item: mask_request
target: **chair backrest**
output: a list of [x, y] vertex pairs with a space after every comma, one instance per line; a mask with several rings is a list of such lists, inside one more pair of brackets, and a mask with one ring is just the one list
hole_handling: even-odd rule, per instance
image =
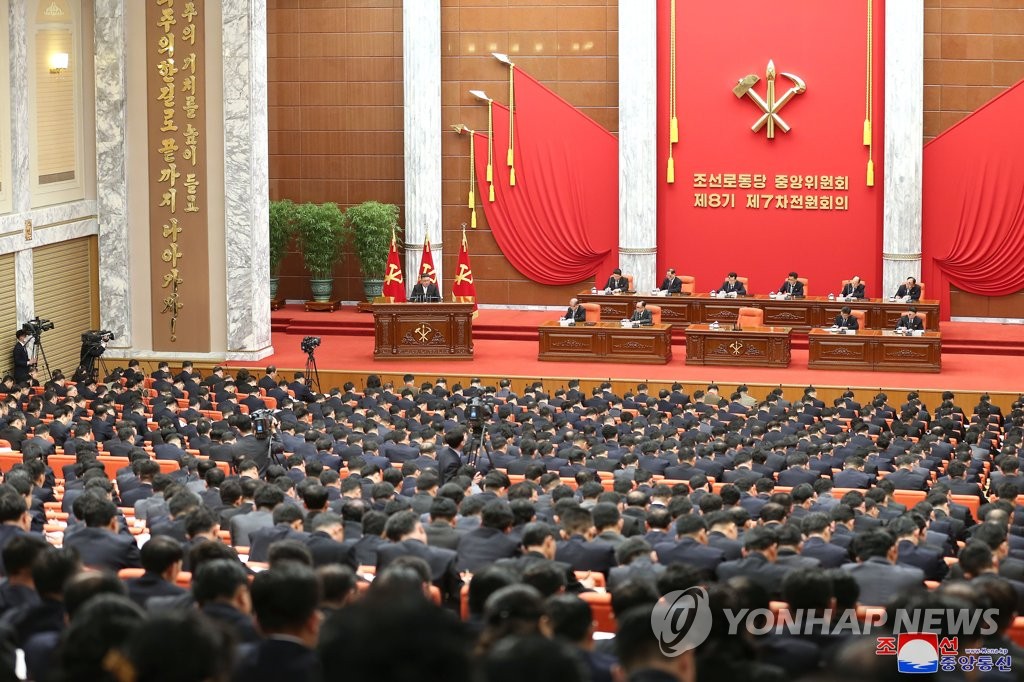
[[695, 276], [685, 276], [680, 276], [682, 284], [681, 285], [681, 293], [694, 294], [695, 292]]
[[918, 285], [920, 289], [920, 300], [926, 299], [925, 294], [925, 286], [923, 282], [918, 282]]
[[759, 326], [763, 326], [764, 315], [764, 311], [758, 308], [748, 307], [739, 307], [737, 323], [743, 328]]
[[647, 307], [651, 314], [652, 324], [661, 324], [662, 320], [662, 310], [661, 306], [648, 304]]
[[594, 303], [581, 303], [580, 305], [584, 308], [586, 321], [591, 322], [595, 322], [600, 321], [600, 304]]
[[627, 279], [628, 285], [627, 287], [628, 291], [635, 291], [634, 280], [634, 276], [630, 274], [626, 274], [623, 276]]
[[850, 314], [858, 320], [858, 326], [861, 330], [865, 328], [865, 311], [859, 310], [852, 310]]
[[736, 277], [737, 281], [743, 283], [745, 290], [746, 288], [749, 292], [748, 283], [749, 281], [747, 277]]
[[802, 283], [803, 285], [804, 296], [809, 296], [808, 283], [808, 279], [804, 277], [798, 277], [798, 282]]
[[928, 325], [928, 317], [926, 312], [916, 312], [915, 315], [917, 318], [921, 320], [923, 328], [927, 329]]

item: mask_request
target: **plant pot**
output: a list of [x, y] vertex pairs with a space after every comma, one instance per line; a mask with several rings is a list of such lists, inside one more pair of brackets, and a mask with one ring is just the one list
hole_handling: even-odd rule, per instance
[[333, 285], [333, 278], [322, 279], [312, 278], [309, 281], [313, 300], [316, 302], [326, 302], [331, 300]]
[[270, 283], [270, 296], [271, 300], [276, 299], [277, 294], [279, 285], [279, 277], [275, 276], [271, 276], [269, 281]]
[[384, 279], [371, 279], [367, 278], [363, 280], [363, 287], [365, 296], [367, 301], [371, 302], [382, 295]]

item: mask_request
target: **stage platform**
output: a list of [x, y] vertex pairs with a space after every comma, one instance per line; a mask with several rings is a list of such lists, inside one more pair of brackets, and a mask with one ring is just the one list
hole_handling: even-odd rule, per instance
[[270, 363], [287, 370], [303, 369], [307, 358], [300, 348], [301, 338], [310, 334], [324, 339], [315, 356], [321, 372], [343, 372], [356, 375], [412, 372], [424, 376], [473, 376], [560, 377], [598, 380], [707, 382], [865, 387], [891, 389], [985, 391], [1012, 393], [1024, 392], [1024, 325], [1011, 325], [953, 322], [943, 322], [943, 366], [940, 374], [926, 375], [890, 372], [855, 372], [843, 370], [808, 370], [807, 365], [806, 335], [794, 337], [791, 367], [780, 369], [709, 367], [686, 367], [684, 332], [673, 334], [673, 362], [663, 366], [552, 362], [538, 362], [537, 325], [558, 316], [558, 311], [522, 311], [483, 309], [474, 323], [475, 358], [471, 361], [443, 360], [411, 360], [398, 363], [373, 361], [373, 317], [352, 307], [332, 313], [307, 313], [299, 306], [287, 306], [271, 314], [275, 355], [255, 363], [229, 363], [233, 366], [262, 367]]

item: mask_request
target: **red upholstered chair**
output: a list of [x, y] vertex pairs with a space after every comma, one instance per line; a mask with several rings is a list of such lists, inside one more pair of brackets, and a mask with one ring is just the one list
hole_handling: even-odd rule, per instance
[[851, 310], [851, 315], [857, 319], [859, 329], [866, 329], [865, 320], [865, 311], [857, 310]]
[[691, 294], [691, 295], [695, 293], [695, 277], [691, 276], [686, 276], [684, 275], [679, 277], [682, 282], [681, 289], [681, 293], [687, 294]]
[[803, 285], [804, 297], [809, 296], [808, 278], [802, 277], [798, 277], [798, 282], [802, 283]]
[[[850, 284], [851, 280], [849, 279], [843, 279], [845, 280], [841, 280], [842, 287], [844, 287], [849, 284]], [[862, 278], [860, 282], [863, 286], [864, 285], [866, 291], [867, 285], [867, 281], [863, 279]]]
[[738, 313], [737, 324], [742, 328], [747, 328], [752, 327], [763, 326], [764, 314], [763, 310], [757, 308], [747, 307], [740, 307]]
[[745, 289], [749, 296], [750, 292], [749, 285], [749, 281], [747, 277], [736, 277], [737, 281], [743, 284]]
[[661, 306], [650, 304], [646, 306], [648, 311], [650, 311], [652, 320], [652, 324], [661, 324], [662, 320], [662, 310]]
[[916, 312], [915, 315], [918, 319], [920, 319], [922, 323], [922, 327], [927, 330], [928, 328], [928, 318], [927, 313], [923, 312]]
[[595, 322], [600, 321], [600, 305], [596, 303], [581, 303], [580, 305], [585, 309], [585, 320], [588, 322]]
[[628, 284], [627, 291], [635, 291], [634, 276], [630, 274], [624, 274], [624, 276], [627, 280]]
[[920, 287], [920, 299], [918, 300], [923, 300], [926, 298], [925, 293], [925, 284], [922, 282], [918, 282], [918, 286]]

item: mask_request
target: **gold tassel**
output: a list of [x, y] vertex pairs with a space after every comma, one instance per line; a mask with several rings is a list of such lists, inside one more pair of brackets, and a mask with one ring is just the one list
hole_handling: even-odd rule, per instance
[[675, 182], [675, 173], [674, 158], [670, 156], [668, 160], [667, 173], [667, 183], [672, 184]]
[[489, 186], [489, 201], [494, 203], [495, 199], [495, 192], [493, 183], [492, 182]]
[[863, 134], [863, 142], [864, 146], [871, 146], [872, 142], [872, 124], [870, 120], [865, 119], [864, 123]]
[[516, 186], [516, 180], [515, 167], [511, 167], [509, 175], [509, 182], [510, 186]]
[[475, 209], [475, 191], [471, 189], [468, 195], [468, 209]]
[[488, 163], [486, 170], [486, 182], [493, 182], [493, 168], [492, 164]]
[[514, 160], [513, 149], [510, 147], [507, 151], [507, 165], [511, 167], [514, 165]]
[[477, 213], [475, 209], [476, 208], [474, 208], [471, 213], [471, 227], [476, 229], [477, 225]]
[[869, 159], [867, 166], [867, 181], [866, 183], [868, 187], [874, 187], [874, 164], [872, 159]]
[[670, 142], [674, 144], [678, 142], [679, 137], [678, 132], [678, 121], [677, 117], [673, 116], [670, 121]]

